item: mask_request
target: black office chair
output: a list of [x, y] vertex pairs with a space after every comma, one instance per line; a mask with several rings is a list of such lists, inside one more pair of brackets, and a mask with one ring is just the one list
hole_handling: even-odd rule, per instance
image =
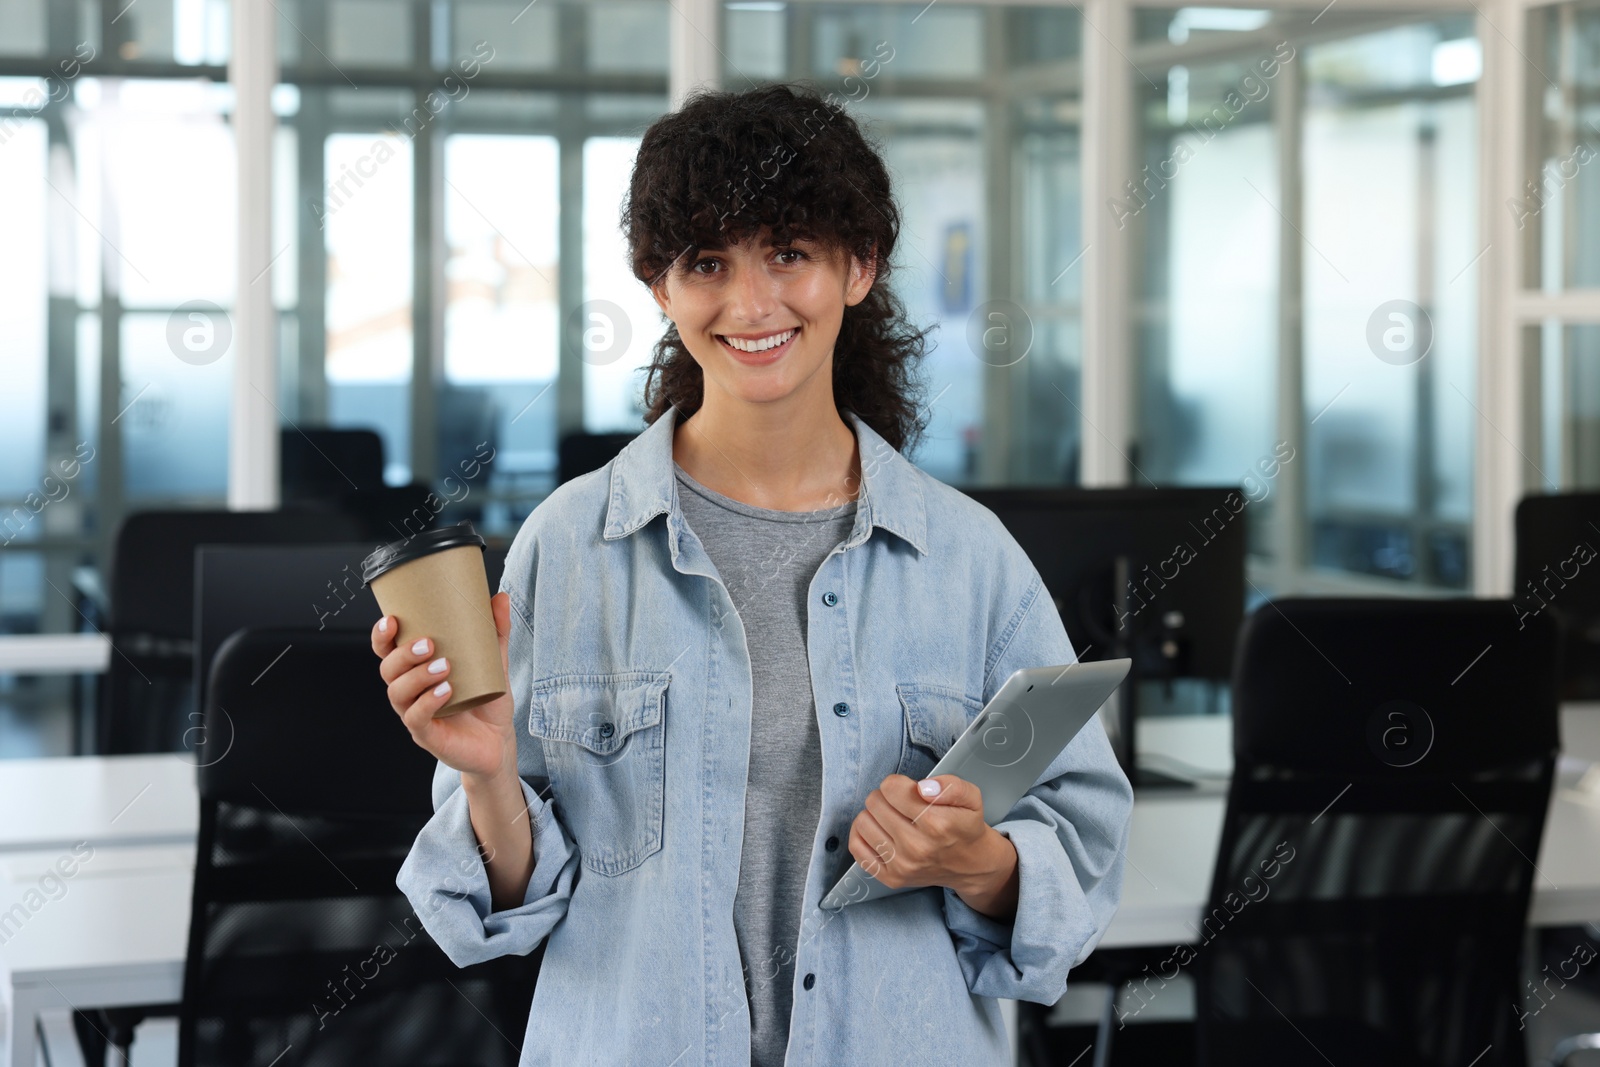
[[[1600, 492], [1528, 496], [1519, 503], [1516, 515], [1516, 554], [1513, 602], [1519, 618], [1548, 610], [1561, 624], [1563, 653], [1562, 698], [1568, 700], [1600, 700], [1600, 560], [1593, 555], [1600, 550]], [[1600, 1034], [1590, 1033], [1563, 1038], [1549, 1054], [1548, 1063], [1561, 1067], [1576, 1053], [1600, 1048]], [[1549, 928], [1540, 932], [1543, 950], [1564, 954], [1573, 937], [1593, 938], [1597, 927], [1583, 928]], [[1600, 986], [1592, 970], [1573, 981], [1593, 995]]]
[[1518, 505], [1515, 521], [1515, 574], [1512, 601], [1518, 619], [1548, 611], [1561, 623], [1563, 651], [1562, 698], [1568, 700], [1600, 700], [1600, 492], [1526, 496]]
[[[128, 514], [117, 529], [111, 567], [109, 620], [105, 632], [113, 647], [99, 691], [98, 717], [93, 730], [96, 754], [176, 752], [191, 749], [201, 726], [194, 686], [194, 548], [207, 543], [250, 544], [343, 542], [365, 539], [364, 522], [345, 513], [295, 509], [283, 511], [145, 511]], [[115, 1050], [126, 1064], [138, 1022], [155, 1015], [172, 1014], [172, 1009], [129, 1008], [74, 1012], [73, 1025], [86, 1063], [101, 1064], [108, 1049]]]
[[583, 474], [598, 470], [613, 459], [638, 434], [630, 433], [571, 433], [562, 437], [558, 443], [558, 484], [567, 482]]
[[367, 634], [304, 630], [241, 630], [224, 641], [213, 664], [204, 707], [206, 730], [198, 762], [201, 815], [179, 1037], [179, 1067], [402, 1065], [421, 1067], [516, 1064], [540, 954], [507, 957], [459, 970], [436, 946], [395, 884], [396, 873], [431, 811], [430, 786], [435, 761], [415, 745], [387, 702]]
[[280, 430], [280, 499], [287, 504], [333, 499], [349, 491], [381, 488], [384, 484], [384, 447], [380, 436], [375, 430], [322, 427], [285, 428]]
[[100, 694], [99, 720], [96, 726], [96, 751], [100, 754], [156, 753], [187, 750], [199, 723], [193, 677], [194, 554], [196, 545], [211, 543], [239, 544], [320, 543], [366, 540], [364, 524], [346, 514], [305, 511], [138, 511], [125, 517], [117, 532], [111, 569], [110, 622], [107, 632], [113, 648]]
[[327, 502], [325, 507], [351, 515], [361, 524], [363, 539], [377, 543], [411, 538], [439, 524], [441, 514], [448, 501], [423, 483], [413, 482], [406, 485], [357, 490], [345, 493]]
[[1558, 632], [1552, 619], [1541, 615], [1519, 630], [1507, 600], [1283, 600], [1261, 606], [1245, 623], [1237, 653], [1233, 695], [1234, 771], [1210, 897], [1195, 953], [1197, 1062], [1206, 1065], [1357, 1063], [1367, 1066], [1524, 1065], [1525, 1051], [1512, 1009], [1519, 1001], [1519, 958], [1558, 749]]

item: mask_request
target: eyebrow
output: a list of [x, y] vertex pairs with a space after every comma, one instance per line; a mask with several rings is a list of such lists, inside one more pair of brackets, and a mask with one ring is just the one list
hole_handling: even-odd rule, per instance
[[[766, 242], [762, 247], [777, 249], [792, 247], [797, 244], [804, 243], [819, 246], [825, 246], [826, 242], [821, 238], [802, 235], [794, 235], [790, 240], [783, 242]], [[708, 253], [725, 252], [730, 246], [727, 242], [716, 246], [708, 245], [699, 246], [696, 250], [696, 256]]]

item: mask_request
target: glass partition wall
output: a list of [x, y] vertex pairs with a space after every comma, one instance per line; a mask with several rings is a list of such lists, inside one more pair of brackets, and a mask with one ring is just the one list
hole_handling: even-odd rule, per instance
[[[510, 537], [532, 507], [555, 486], [558, 434], [639, 426], [639, 374], [658, 335], [659, 311], [628, 270], [617, 216], [639, 135], [666, 107], [666, 3], [656, 0], [535, 5], [469, 0], [424, 5], [408, 0], [338, 0], [329, 6], [302, 4], [297, 21], [279, 26], [285, 86], [293, 91], [282, 119], [287, 138], [279, 150], [279, 197], [297, 225], [274, 272], [284, 277], [282, 303], [284, 423], [376, 428], [385, 442], [387, 483], [428, 485], [444, 508], [441, 522], [470, 517], [490, 535]], [[632, 341], [595, 350], [594, 309], [609, 309], [606, 327]]]
[[[444, 505], [442, 521], [471, 518], [505, 538], [554, 485], [557, 433], [637, 424], [639, 407], [628, 395], [657, 331], [654, 305], [625, 304], [640, 320], [628, 351], [609, 356], [585, 351], [579, 308], [599, 291], [617, 300], [623, 259], [618, 200], [640, 132], [667, 108], [667, 5], [659, 0], [602, 0], [534, 5], [473, 0], [277, 0], [280, 81], [271, 102], [279, 124], [272, 152], [273, 259], [256, 283], [271, 286], [281, 340], [276, 408], [282, 429], [371, 428], [383, 439], [386, 484], [421, 483]], [[136, 5], [88, 0], [24, 0], [0, 5], [0, 198], [0, 354], [8, 402], [0, 442], [0, 635], [93, 633], [105, 620], [104, 577], [117, 524], [132, 509], [226, 507], [233, 366], [236, 192], [229, 0], [157, 0]], [[75, 727], [60, 707], [93, 705], [83, 677], [0, 674], [0, 734], [31, 739], [0, 756], [69, 751]]]
[[[1598, 0], [1192, 6], [1151, 0], [974, 4], [741, 0], [675, 6], [660, 0], [279, 0], [272, 262], [263, 275], [278, 312], [280, 426], [372, 427], [385, 443], [385, 481], [431, 486], [449, 509], [506, 537], [553, 486], [560, 434], [639, 428], [639, 374], [664, 324], [626, 264], [616, 216], [640, 133], [668, 107], [669, 45], [683, 12], [701, 12], [716, 64], [692, 74], [732, 89], [792, 79], [835, 93], [884, 148], [907, 220], [896, 278], [910, 314], [929, 333], [927, 439], [912, 460], [955, 486], [1240, 484], [1250, 497], [1252, 599], [1289, 592], [1491, 593], [1509, 588], [1508, 510], [1522, 492], [1600, 486], [1600, 286], [1595, 279]], [[235, 190], [229, 0], [17, 0], [0, 6], [0, 325], [10, 417], [0, 421], [0, 634], [89, 632], [103, 607], [102, 574], [116, 522], [132, 508], [225, 506], [233, 366]], [[462, 463], [492, 451], [495, 461], [464, 480]], [[39, 681], [2, 676], [0, 691]]]
[[[1132, 433], [1122, 453], [1128, 485], [1242, 484], [1251, 490], [1251, 547], [1263, 588], [1289, 589], [1302, 580], [1425, 591], [1469, 586], [1477, 299], [1475, 206], [1478, 43], [1470, 10], [1136, 7], [1130, 47], [1113, 60], [1111, 74], [1132, 84], [1135, 144], [1105, 205], [1082, 203], [1082, 20], [1076, 8], [733, 2], [725, 4], [725, 86], [807, 77], [837, 92], [882, 140], [907, 204], [908, 245], [900, 280], [914, 317], [937, 327], [928, 365], [933, 422], [919, 464], [954, 484], [1078, 484], [1083, 435], [1097, 433], [1083, 411], [1081, 306], [1085, 212], [1099, 212], [1110, 239], [1128, 242]], [[1427, 336], [1415, 359], [1390, 349], [1405, 332]], [[1009, 335], [1016, 343], [1001, 354], [983, 340]], [[976, 295], [955, 300], [970, 276]]]
[[1081, 400], [1080, 144], [1081, 14], [1071, 6], [782, 3], [734, 0], [723, 6], [723, 86], [736, 89], [777, 81], [804, 81], [835, 97], [883, 148], [903, 211], [903, 227], [894, 283], [914, 323], [930, 329], [925, 365], [928, 430], [914, 461], [954, 485], [1057, 485], [1077, 483]]
[[[93, 3], [48, 4], [35, 1], [0, 6], [0, 297], [0, 374], [5, 406], [0, 432], [0, 634], [89, 632], [104, 615], [103, 576], [111, 528], [132, 509], [221, 506], [226, 494], [228, 409], [232, 375], [224, 310], [233, 300], [235, 167], [226, 78], [226, 5], [190, 3], [180, 24], [170, 3], [123, 19]], [[79, 723], [62, 709], [87, 709], [93, 692], [82, 677], [0, 675], [0, 756], [71, 752]]]
[[1185, 8], [1138, 11], [1135, 60], [1140, 166], [1133, 185], [1110, 206], [1117, 226], [1134, 230], [1137, 476], [1156, 484], [1244, 484], [1258, 589], [1293, 589], [1308, 576], [1354, 585], [1363, 577], [1387, 579], [1399, 590], [1466, 589], [1469, 585], [1477, 315], [1476, 148], [1478, 46], [1472, 17], [1396, 9], [1359, 12], [1340, 7], [1322, 12]]
[[1525, 134], [1518, 188], [1504, 206], [1522, 243], [1522, 288], [1531, 295], [1522, 324], [1522, 351], [1529, 378], [1537, 383], [1529, 399], [1528, 480], [1545, 492], [1600, 489], [1600, 176], [1600, 3], [1555, 4], [1530, 10], [1525, 18], [1529, 60], [1525, 81]]

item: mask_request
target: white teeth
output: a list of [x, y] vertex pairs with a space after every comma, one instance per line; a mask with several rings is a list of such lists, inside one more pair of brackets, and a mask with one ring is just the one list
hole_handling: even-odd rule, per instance
[[728, 337], [722, 337], [723, 341], [733, 347], [746, 352], [760, 352], [777, 346], [787, 342], [797, 331], [792, 329], [782, 333], [756, 340], [747, 340]]

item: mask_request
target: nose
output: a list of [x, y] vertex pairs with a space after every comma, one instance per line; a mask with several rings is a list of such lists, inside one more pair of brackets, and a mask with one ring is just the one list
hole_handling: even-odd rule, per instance
[[768, 317], [776, 302], [774, 280], [762, 266], [741, 265], [735, 268], [729, 295], [728, 310], [731, 316], [741, 321], [756, 324]]

